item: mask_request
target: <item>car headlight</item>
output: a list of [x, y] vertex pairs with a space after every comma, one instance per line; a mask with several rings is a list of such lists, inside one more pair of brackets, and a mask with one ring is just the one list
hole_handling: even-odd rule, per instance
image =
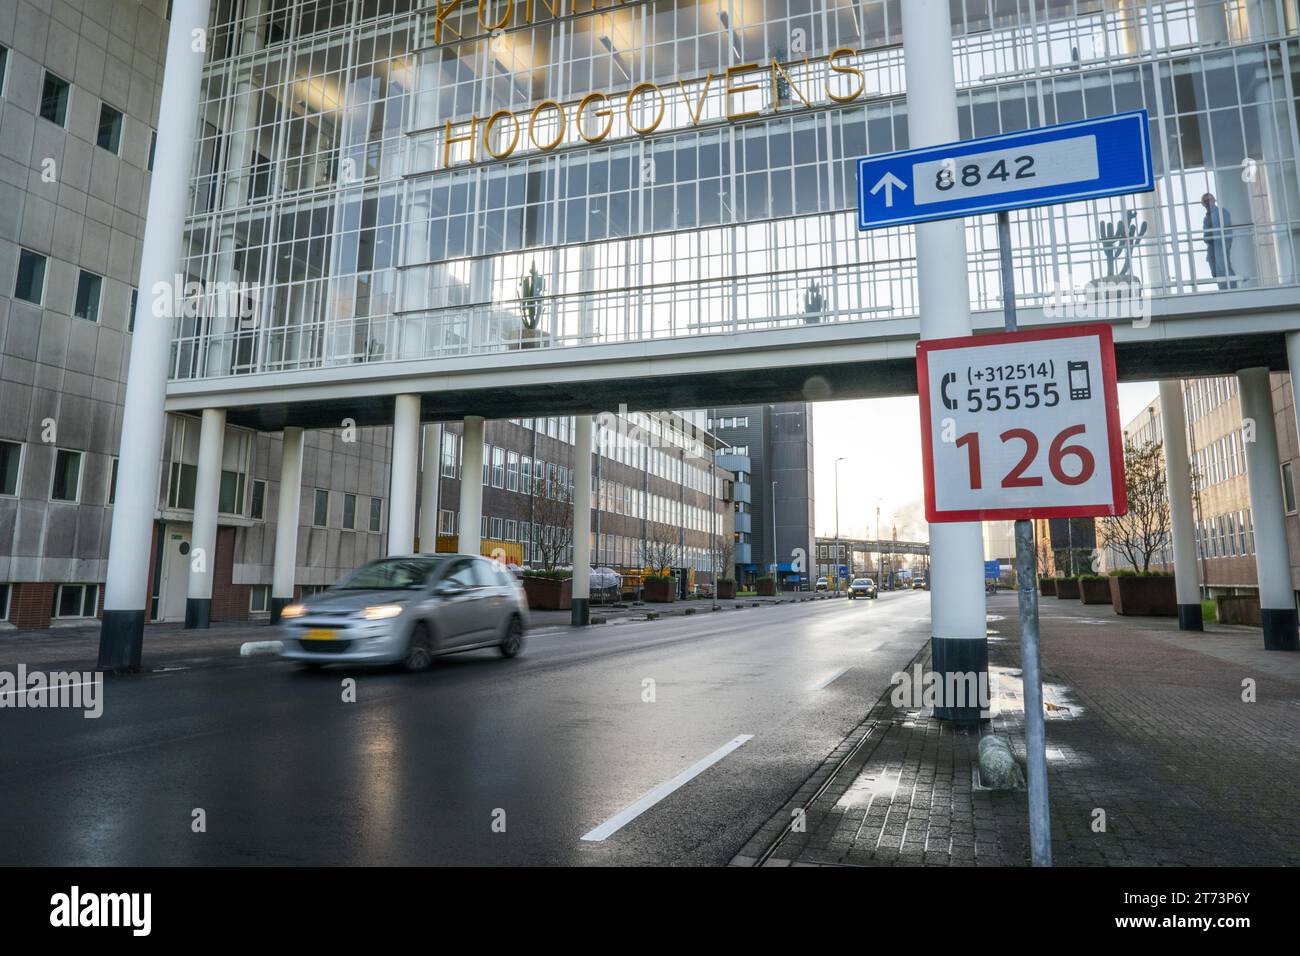
[[306, 614], [307, 610], [303, 604], [291, 604], [286, 606], [281, 610], [280, 615], [282, 619], [289, 618], [297, 618]]
[[365, 619], [373, 621], [387, 619], [395, 617], [401, 614], [404, 608], [402, 604], [388, 604], [386, 605], [372, 606], [365, 608], [363, 612]]

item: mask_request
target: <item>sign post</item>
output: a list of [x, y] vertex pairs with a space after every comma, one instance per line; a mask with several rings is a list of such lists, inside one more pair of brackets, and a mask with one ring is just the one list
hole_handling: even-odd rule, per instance
[[1154, 190], [1148, 115], [1144, 110], [1072, 123], [859, 159], [858, 164], [859, 228], [863, 230], [992, 213], [997, 215], [1005, 332], [1000, 335], [924, 341], [917, 348], [928, 522], [1015, 519], [1018, 603], [1026, 725], [1032, 865], [1052, 865], [1033, 518], [1117, 515], [1127, 510], [1113, 343], [1110, 326], [1056, 327], [1022, 333], [1018, 327], [1009, 210]]

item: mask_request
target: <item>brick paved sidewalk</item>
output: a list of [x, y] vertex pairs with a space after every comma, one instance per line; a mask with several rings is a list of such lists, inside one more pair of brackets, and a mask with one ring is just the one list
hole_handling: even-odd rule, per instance
[[[1300, 783], [1300, 655], [1263, 651], [1258, 629], [1211, 626], [1205, 635], [1180, 635], [1173, 620], [1116, 617], [1109, 609], [1046, 598], [1042, 600], [1043, 662], [1054, 855], [1057, 865], [1227, 865], [1300, 864], [1300, 829], [1293, 802]], [[1026, 793], [982, 791], [973, 776], [980, 733], [1007, 733], [1023, 766], [1025, 752], [1015, 597], [1001, 594], [989, 600], [991, 673], [994, 677], [995, 717], [978, 731], [961, 732], [934, 719], [928, 710], [895, 710], [884, 696], [860, 726], [737, 856], [733, 865], [1025, 865], [1029, 861]], [[805, 808], [806, 832], [787, 832], [797, 808]], [[1243, 703], [1243, 680], [1255, 680], [1257, 702]], [[1105, 832], [1093, 832], [1098, 810], [1105, 813]], [[917, 660], [928, 669], [928, 650]]]

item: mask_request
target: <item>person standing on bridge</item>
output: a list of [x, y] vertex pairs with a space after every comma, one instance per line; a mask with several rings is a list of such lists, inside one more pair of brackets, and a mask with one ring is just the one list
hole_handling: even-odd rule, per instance
[[1217, 204], [1215, 196], [1208, 192], [1202, 196], [1201, 202], [1206, 211], [1203, 221], [1203, 237], [1207, 247], [1207, 258], [1212, 275], [1216, 278], [1219, 289], [1235, 289], [1237, 285], [1231, 263], [1232, 231], [1233, 224], [1230, 212]]

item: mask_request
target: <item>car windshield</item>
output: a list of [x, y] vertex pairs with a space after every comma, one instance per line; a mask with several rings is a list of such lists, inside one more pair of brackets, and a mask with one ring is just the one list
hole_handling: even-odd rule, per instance
[[853, 585], [860, 585], [864, 586], [869, 585], [872, 583], [870, 579], [861, 578], [853, 580]]
[[335, 587], [342, 590], [395, 590], [418, 589], [428, 582], [439, 561], [431, 558], [392, 558], [379, 560], [363, 566], [341, 580]]

